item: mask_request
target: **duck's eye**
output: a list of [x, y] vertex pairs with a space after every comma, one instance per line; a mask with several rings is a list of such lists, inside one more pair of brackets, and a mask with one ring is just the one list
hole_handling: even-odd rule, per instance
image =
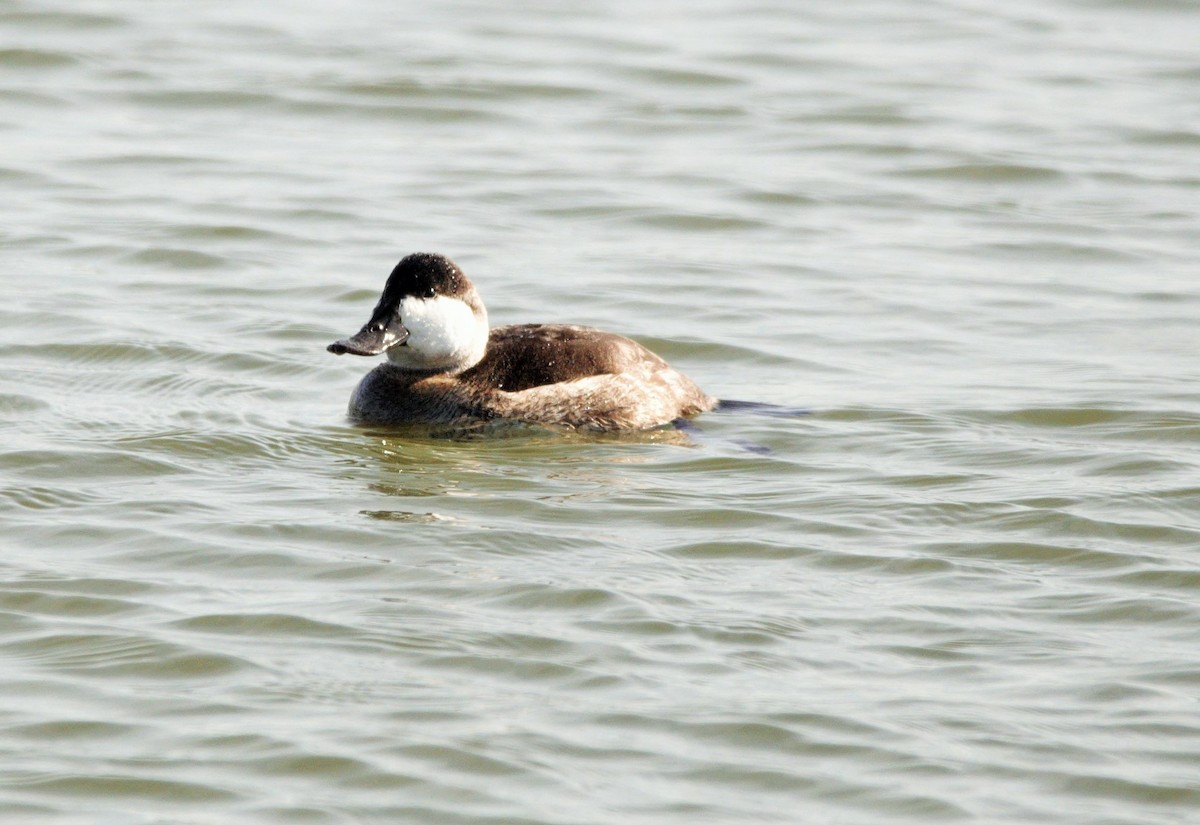
[[371, 332], [379, 333], [384, 331], [384, 324], [381, 322], [376, 322], [371, 324], [369, 328]]
[[431, 286], [423, 291], [422, 296], [427, 299], [431, 299], [435, 296], [435, 291]]

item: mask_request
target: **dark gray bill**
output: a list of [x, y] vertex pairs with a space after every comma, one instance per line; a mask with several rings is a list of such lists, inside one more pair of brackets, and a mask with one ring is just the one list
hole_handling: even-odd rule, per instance
[[386, 324], [381, 321], [371, 321], [356, 334], [328, 345], [327, 351], [338, 355], [345, 354], [372, 356], [380, 354], [403, 343], [409, 337], [409, 332], [404, 326], [397, 322]]

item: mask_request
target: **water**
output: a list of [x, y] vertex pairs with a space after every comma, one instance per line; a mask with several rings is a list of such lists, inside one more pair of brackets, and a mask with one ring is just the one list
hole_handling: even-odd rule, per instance
[[[57, 823], [397, 823], [1182, 823], [1200, 820], [1200, 390], [1198, 8], [1190, 2], [796, 3], [412, 4], [25, 2], [0, 2], [0, 263], [0, 421], [0, 820]], [[770, 417], [744, 409], [702, 416], [694, 431], [595, 438], [526, 431], [482, 439], [419, 438], [349, 425], [342, 410], [367, 361], [328, 356], [323, 345], [358, 329], [396, 259], [415, 249], [449, 253], [475, 278], [496, 324], [543, 320], [594, 324], [638, 337], [718, 396], [809, 409], [809, 416]]]

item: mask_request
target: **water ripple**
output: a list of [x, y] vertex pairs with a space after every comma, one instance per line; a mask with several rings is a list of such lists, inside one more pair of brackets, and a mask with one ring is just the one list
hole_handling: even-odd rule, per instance
[[60, 633], [6, 643], [2, 646], [5, 656], [55, 672], [87, 671], [97, 677], [121, 680], [128, 679], [206, 680], [223, 676], [244, 669], [248, 663], [231, 655], [197, 651], [183, 646], [137, 637], [93, 633], [83, 634]]

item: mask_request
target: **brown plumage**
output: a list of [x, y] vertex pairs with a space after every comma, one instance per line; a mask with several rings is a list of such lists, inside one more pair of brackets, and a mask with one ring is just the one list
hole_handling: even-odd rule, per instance
[[491, 331], [483, 360], [460, 374], [413, 372], [384, 363], [363, 378], [351, 401], [350, 412], [357, 419], [376, 424], [451, 423], [501, 419], [600, 430], [645, 429], [710, 410], [717, 403], [690, 380], [645, 347], [624, 337], [585, 326], [531, 325], [500, 326]]

